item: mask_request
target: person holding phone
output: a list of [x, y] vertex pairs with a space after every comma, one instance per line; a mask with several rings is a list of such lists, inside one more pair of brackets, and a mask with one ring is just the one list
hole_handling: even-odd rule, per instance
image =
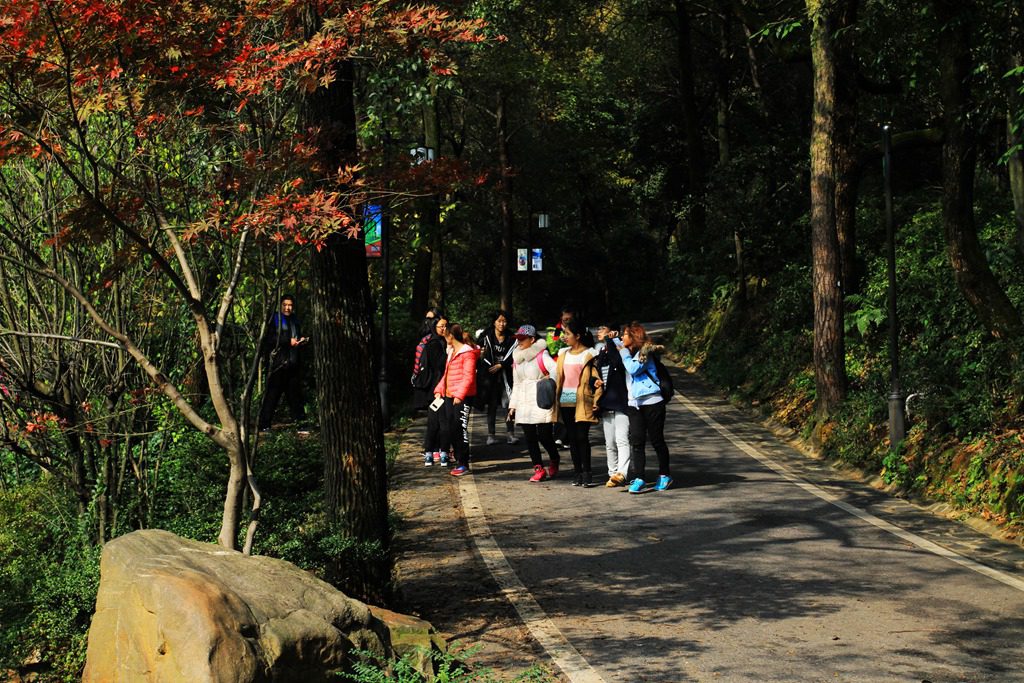
[[435, 400], [440, 398], [444, 403], [439, 407], [442, 447], [446, 450], [450, 443], [454, 453], [457, 465], [449, 472], [454, 476], [462, 476], [469, 473], [470, 461], [469, 422], [471, 406], [468, 400], [476, 395], [476, 371], [480, 350], [458, 323], [448, 326], [445, 336], [449, 350], [444, 373], [434, 389]]
[[280, 298], [280, 308], [270, 319], [260, 347], [267, 373], [266, 388], [259, 413], [258, 426], [259, 431], [269, 431], [273, 417], [282, 396], [286, 397], [292, 418], [297, 427], [301, 428], [305, 416], [301, 377], [300, 350], [310, 339], [301, 335], [299, 322], [294, 313], [295, 305], [294, 295], [286, 294]]

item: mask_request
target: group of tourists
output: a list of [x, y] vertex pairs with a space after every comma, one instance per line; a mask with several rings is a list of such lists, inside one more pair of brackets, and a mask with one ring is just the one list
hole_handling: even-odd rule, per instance
[[[559, 323], [545, 335], [526, 323], [512, 331], [508, 313], [497, 310], [488, 326], [474, 337], [435, 308], [427, 312], [416, 349], [411, 380], [416, 408], [427, 410], [427, 426], [423, 446], [423, 465], [449, 466], [452, 476], [462, 476], [470, 472], [469, 418], [472, 406], [487, 411], [488, 445], [498, 443], [497, 415], [504, 415], [506, 443], [516, 445], [515, 427], [521, 431], [534, 468], [529, 482], [541, 482], [558, 476], [561, 462], [559, 444], [568, 446], [572, 462], [572, 486], [595, 487], [590, 439], [591, 425], [602, 424], [607, 464], [606, 488], [625, 487], [632, 493], [668, 489], [673, 485], [664, 433], [667, 404], [672, 394], [671, 379], [658, 359], [662, 348], [650, 340], [643, 326], [635, 321], [621, 328], [607, 323], [596, 328], [596, 338], [570, 306], [564, 309]], [[649, 441], [658, 458], [657, 480], [647, 478], [645, 450]]]

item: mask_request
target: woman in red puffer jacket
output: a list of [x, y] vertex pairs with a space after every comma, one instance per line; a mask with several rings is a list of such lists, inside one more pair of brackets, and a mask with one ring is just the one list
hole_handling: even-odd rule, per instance
[[461, 476], [469, 472], [470, 448], [468, 428], [471, 408], [467, 400], [476, 395], [476, 369], [480, 354], [480, 350], [458, 324], [450, 324], [447, 329], [446, 338], [449, 348], [448, 359], [444, 374], [434, 389], [435, 398], [443, 398], [443, 404], [439, 410], [443, 411], [440, 417], [442, 447], [446, 449], [449, 445], [453, 446], [457, 466], [450, 471], [453, 476]]

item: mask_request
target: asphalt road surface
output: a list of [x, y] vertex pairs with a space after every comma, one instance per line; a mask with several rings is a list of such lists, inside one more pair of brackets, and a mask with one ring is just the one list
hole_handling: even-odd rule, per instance
[[[1024, 552], [875, 490], [796, 451], [707, 391], [695, 378], [673, 368], [678, 390], [669, 410], [666, 430], [676, 485], [670, 491], [631, 496], [620, 489], [571, 487], [569, 475], [539, 484], [527, 483], [532, 468], [522, 446], [486, 445], [483, 417], [473, 420], [473, 474], [458, 481], [469, 530], [488, 568], [555, 666], [574, 682], [705, 681], [1024, 681]], [[604, 439], [598, 427], [591, 431], [595, 477], [604, 483]], [[568, 451], [563, 451], [563, 474], [570, 466]], [[648, 468], [656, 467], [656, 458], [648, 452]]]

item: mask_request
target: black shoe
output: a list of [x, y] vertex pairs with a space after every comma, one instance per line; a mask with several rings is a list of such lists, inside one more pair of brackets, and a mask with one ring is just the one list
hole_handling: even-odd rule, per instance
[[589, 488], [593, 486], [592, 473], [590, 472], [586, 472], [583, 477], [583, 487]]
[[580, 473], [576, 473], [570, 485], [578, 487], [583, 485], [583, 475]]

